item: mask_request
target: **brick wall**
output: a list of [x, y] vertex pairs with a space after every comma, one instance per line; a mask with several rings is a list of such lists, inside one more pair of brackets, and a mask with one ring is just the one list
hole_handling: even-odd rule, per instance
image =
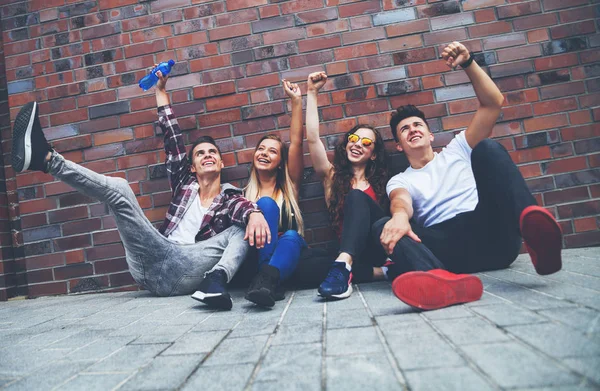
[[[478, 105], [463, 71], [451, 71], [437, 58], [444, 44], [457, 39], [467, 44], [504, 92], [507, 101], [493, 136], [509, 150], [539, 201], [558, 217], [564, 230], [566, 248], [600, 244], [600, 107], [600, 36], [597, 32], [600, 7], [595, 0], [446, 0], [359, 0], [235, 0], [217, 1], [195, 0], [40, 0], [20, 1], [0, 0], [10, 115], [12, 119], [25, 102], [37, 99], [47, 139], [69, 159], [102, 173], [128, 179], [150, 221], [161, 222], [170, 198], [162, 162], [162, 139], [155, 129], [155, 100], [152, 91], [144, 94], [136, 84], [152, 64], [173, 58], [177, 63], [168, 88], [188, 142], [205, 133], [217, 138], [224, 153], [224, 179], [243, 184], [256, 141], [266, 132], [287, 135], [290, 108], [279, 85], [281, 77], [303, 82], [309, 72], [325, 70], [332, 78], [319, 98], [323, 140], [330, 149], [341, 134], [359, 121], [382, 127], [390, 152], [395, 147], [387, 125], [391, 109], [410, 102], [424, 109], [436, 134], [436, 147], [444, 146], [458, 130], [465, 129]], [[25, 245], [15, 246], [17, 292], [31, 296], [93, 290], [134, 289], [115, 225], [105, 206], [73, 191], [47, 174], [33, 172], [16, 175], [19, 204], [12, 227]], [[302, 193], [309, 242], [319, 245], [333, 240], [324, 209], [322, 188], [308, 169]], [[6, 203], [0, 191], [0, 222], [6, 222]], [[10, 131], [2, 129], [4, 163]], [[0, 230], [5, 250], [8, 227]], [[6, 178], [16, 177], [10, 167], [5, 167]], [[392, 162], [402, 162], [402, 156], [394, 155]]]

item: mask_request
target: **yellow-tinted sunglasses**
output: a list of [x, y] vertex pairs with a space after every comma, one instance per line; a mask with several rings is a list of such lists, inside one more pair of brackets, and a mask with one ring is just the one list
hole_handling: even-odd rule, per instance
[[360, 140], [363, 146], [368, 147], [369, 147], [374, 144], [374, 141], [369, 138], [365, 137], [361, 137], [356, 134], [350, 134], [348, 137], [348, 142], [356, 143]]

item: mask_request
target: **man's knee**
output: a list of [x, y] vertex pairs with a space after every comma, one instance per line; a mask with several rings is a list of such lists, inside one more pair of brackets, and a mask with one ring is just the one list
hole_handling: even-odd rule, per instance
[[472, 160], [481, 159], [492, 159], [499, 154], [504, 155], [508, 155], [508, 153], [504, 146], [496, 141], [489, 139], [484, 139], [478, 143], [472, 152]]

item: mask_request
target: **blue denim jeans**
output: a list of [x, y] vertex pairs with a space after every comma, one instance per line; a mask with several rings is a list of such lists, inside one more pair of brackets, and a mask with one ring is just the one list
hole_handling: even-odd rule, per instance
[[282, 235], [278, 235], [278, 231], [280, 216], [280, 210], [276, 202], [271, 197], [263, 197], [258, 200], [257, 204], [261, 210], [269, 226], [271, 233], [271, 243], [266, 244], [264, 248], [260, 249], [258, 255], [258, 265], [259, 267], [266, 263], [277, 268], [280, 272], [280, 280], [283, 281], [290, 277], [296, 268], [299, 261], [301, 252], [307, 245], [303, 237], [297, 231], [291, 230], [286, 231]]

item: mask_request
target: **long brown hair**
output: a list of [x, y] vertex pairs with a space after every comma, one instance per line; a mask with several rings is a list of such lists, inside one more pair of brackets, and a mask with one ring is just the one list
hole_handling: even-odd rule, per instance
[[[259, 141], [255, 149], [255, 154], [264, 139], [269, 139], [277, 141], [280, 146], [280, 154], [281, 160], [280, 165], [277, 170], [276, 181], [276, 192], [272, 197], [277, 203], [281, 211], [284, 204], [287, 212], [286, 216], [280, 215], [280, 225], [285, 217], [290, 228], [292, 227], [292, 221], [295, 216], [298, 232], [303, 236], [303, 220], [298, 201], [298, 196], [296, 193], [296, 188], [291, 180], [288, 170], [288, 146], [276, 135], [265, 135]], [[255, 166], [253, 156], [249, 181], [244, 190], [245, 197], [254, 202], [258, 201], [260, 193], [260, 180]]]
[[374, 151], [375, 159], [368, 161], [365, 171], [365, 176], [377, 197], [377, 200], [385, 212], [389, 207], [389, 202], [386, 191], [386, 187], [388, 176], [386, 165], [386, 155], [383, 138], [379, 132], [372, 126], [359, 124], [355, 126], [347, 132], [335, 148], [333, 167], [334, 171], [329, 201], [328, 210], [333, 227], [336, 232], [340, 229], [340, 224], [343, 219], [344, 197], [349, 193], [352, 188], [352, 182], [353, 176], [352, 165], [347, 156], [346, 147], [348, 143], [348, 136], [363, 128], [372, 130], [375, 135]]

